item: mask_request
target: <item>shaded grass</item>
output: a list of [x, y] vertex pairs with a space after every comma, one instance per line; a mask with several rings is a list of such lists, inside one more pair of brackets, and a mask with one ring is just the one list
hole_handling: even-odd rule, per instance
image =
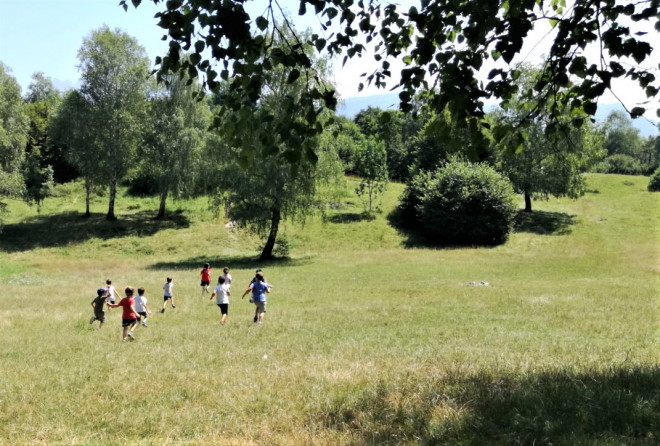
[[563, 369], [543, 371], [519, 375], [507, 372], [487, 371], [464, 373], [460, 370], [428, 369], [426, 375], [412, 374], [370, 384], [366, 389], [351, 389], [322, 408], [328, 427], [342, 432], [351, 432], [352, 441], [358, 444], [403, 444], [408, 443], [478, 445], [483, 444], [562, 444], [585, 445], [620, 444], [658, 444], [657, 432], [660, 427], [657, 415], [660, 411], [660, 367], [622, 366], [603, 370], [578, 371]]
[[541, 235], [567, 235], [571, 233], [571, 228], [575, 223], [576, 215], [568, 215], [564, 213], [542, 211], [528, 212], [521, 210], [517, 214], [515, 219], [514, 226], [516, 232], [529, 232]]
[[7, 252], [24, 251], [29, 251], [37, 248], [58, 247], [81, 243], [93, 238], [105, 240], [130, 236], [147, 237], [166, 229], [181, 229], [190, 227], [189, 219], [180, 213], [170, 214], [169, 218], [155, 221], [151, 212], [144, 211], [122, 216], [121, 220], [107, 221], [104, 214], [92, 214], [89, 218], [76, 212], [72, 212], [32, 217], [21, 222], [8, 224], [4, 227], [0, 239], [0, 249]]
[[334, 223], [351, 223], [363, 221], [371, 221], [375, 220], [375, 216], [372, 214], [364, 212], [363, 213], [345, 212], [343, 213], [336, 213], [327, 217], [327, 221]]
[[159, 270], [186, 269], [194, 269], [205, 263], [209, 263], [219, 270], [226, 265], [232, 265], [232, 268], [246, 269], [295, 267], [311, 262], [311, 259], [297, 258], [298, 259], [282, 258], [278, 258], [266, 260], [261, 260], [256, 256], [198, 256], [178, 261], [168, 262], [158, 262], [149, 266], [148, 269]]

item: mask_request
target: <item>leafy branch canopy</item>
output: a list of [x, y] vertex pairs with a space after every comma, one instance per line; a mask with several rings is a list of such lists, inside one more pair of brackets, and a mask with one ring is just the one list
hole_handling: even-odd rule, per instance
[[[395, 59], [405, 62], [395, 88], [400, 89], [401, 110], [410, 111], [416, 94], [425, 91], [432, 106], [440, 109], [447, 107], [458, 118], [480, 119], [484, 114], [484, 100], [497, 98], [505, 109], [509, 100], [519, 93], [515, 80], [521, 75], [513, 61], [523, 48], [523, 43], [537, 22], [546, 21], [554, 27], [554, 38], [539, 75], [527, 94], [543, 101], [537, 105], [579, 110], [591, 115], [595, 114], [598, 98], [611, 88], [614, 78], [628, 78], [638, 83], [651, 101], [658, 96], [660, 85], [653, 71], [658, 67], [648, 68], [643, 63], [651, 61], [654, 48], [645, 39], [651, 24], [656, 32], [660, 32], [660, 0], [575, 0], [569, 3], [564, 0], [420, 0], [419, 5], [405, 11], [388, 2], [372, 0], [299, 0], [298, 13], [301, 17], [310, 11], [320, 20], [322, 32], [301, 38], [287, 18], [281, 23], [274, 19], [282, 12], [279, 0], [266, 0], [262, 14], [250, 15], [245, 7], [251, 0], [150, 0], [166, 7], [155, 15], [169, 40], [169, 53], [156, 59], [158, 77], [170, 71], [186, 72], [191, 79], [198, 78], [212, 91], [217, 91], [222, 80], [227, 81], [240, 100], [225, 104], [221, 113], [235, 115], [233, 131], [241, 131], [240, 121], [260, 100], [266, 72], [278, 66], [289, 70], [289, 82], [295, 82], [301, 75], [307, 80], [307, 90], [296, 106], [305, 111], [307, 125], [281, 129], [277, 137], [304, 156], [306, 139], [321, 132], [325, 124], [323, 108], [334, 110], [337, 104], [336, 92], [315, 75], [312, 62], [304, 47], [310, 46], [323, 56], [350, 58], [363, 56], [366, 52], [365, 43], [373, 45], [378, 68], [365, 76], [364, 81], [384, 88], [392, 76], [391, 61]], [[287, 50], [273, 44], [275, 35], [282, 35], [285, 29], [296, 37], [289, 42]], [[505, 68], [492, 68], [485, 82], [479, 80], [479, 71], [496, 61], [505, 62]], [[589, 60], [584, 49], [595, 44], [599, 50], [598, 61]], [[634, 107], [629, 112], [634, 118], [645, 113], [644, 107]], [[136, 8], [143, 0], [130, 0]], [[190, 57], [181, 57], [182, 51], [190, 53]], [[119, 2], [126, 9], [128, 0]]]

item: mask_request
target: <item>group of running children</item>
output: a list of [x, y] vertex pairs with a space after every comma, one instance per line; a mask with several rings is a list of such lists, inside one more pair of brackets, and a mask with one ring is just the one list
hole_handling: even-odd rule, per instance
[[[121, 297], [113, 285], [111, 280], [107, 280], [105, 288], [101, 287], [97, 291], [97, 296], [90, 302], [95, 314], [90, 318], [90, 325], [98, 320], [100, 329], [105, 321], [105, 306], [112, 308], [122, 307], [122, 341], [135, 340], [133, 331], [140, 322], [143, 327], [148, 327], [147, 320], [148, 316], [151, 312], [148, 307], [144, 288], [138, 288], [136, 297], [134, 288], [130, 286], [125, 288], [125, 298]], [[210, 294], [209, 301], [216, 297], [216, 302], [221, 312], [221, 325], [225, 325], [227, 321], [231, 291], [232, 276], [229, 272], [229, 267], [224, 267], [222, 275], [218, 277], [218, 282], [211, 293], [209, 289], [211, 280], [211, 271], [209, 263], [205, 263], [200, 273], [201, 277], [202, 299], [206, 294]], [[250, 302], [255, 304], [255, 311], [253, 322], [258, 325], [262, 325], [266, 311], [266, 296], [272, 288], [266, 281], [261, 269], [257, 269], [254, 277], [243, 294], [242, 298], [251, 293]], [[164, 314], [168, 301], [173, 309], [177, 307], [174, 302], [173, 281], [172, 277], [168, 277], [166, 282], [163, 286], [163, 305], [160, 312]], [[117, 303], [115, 297], [120, 299]]]

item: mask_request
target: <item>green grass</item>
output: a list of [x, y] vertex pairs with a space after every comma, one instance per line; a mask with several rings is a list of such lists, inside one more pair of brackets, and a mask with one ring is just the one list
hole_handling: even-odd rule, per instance
[[[292, 245], [291, 259], [262, 263], [256, 261], [260, 241], [250, 234], [228, 228], [208, 208], [207, 199], [170, 203], [172, 218], [155, 223], [157, 200], [119, 197], [116, 222], [105, 222], [105, 198], [95, 197], [90, 220], [81, 218], [84, 204], [81, 185], [61, 186], [58, 197], [46, 200], [40, 214], [21, 202], [12, 202], [0, 240], [0, 444], [448, 444], [648, 445], [660, 442], [659, 292], [660, 288], [660, 194], [646, 192], [647, 177], [589, 175], [589, 193], [577, 201], [561, 199], [535, 203], [536, 213], [520, 216], [517, 231], [506, 245], [493, 248], [431, 249], [412, 244], [387, 221], [403, 186], [392, 183], [383, 202], [383, 212], [366, 219], [356, 198], [341, 209], [299, 224], [285, 224], [280, 235]], [[137, 328], [135, 343], [120, 343], [120, 310], [111, 310], [101, 331], [88, 325], [94, 291], [110, 277], [120, 290], [126, 285], [145, 286], [152, 311], [160, 307], [162, 285], [167, 275], [174, 276], [177, 309], [150, 316], [150, 328]], [[221, 328], [218, 307], [200, 297], [199, 268], [209, 260], [215, 276], [227, 264], [235, 279], [228, 325]], [[264, 267], [268, 281], [274, 284], [264, 327], [252, 326], [252, 306], [239, 297], [257, 267]], [[489, 286], [468, 286], [484, 280]]]

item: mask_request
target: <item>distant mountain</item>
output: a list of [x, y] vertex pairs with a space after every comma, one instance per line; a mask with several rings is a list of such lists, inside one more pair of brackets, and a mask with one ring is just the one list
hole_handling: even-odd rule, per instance
[[398, 92], [391, 92], [378, 95], [374, 95], [361, 97], [353, 97], [347, 98], [338, 106], [337, 113], [348, 118], [353, 118], [361, 111], [371, 107], [379, 108], [383, 110], [394, 109], [398, 109], [399, 101]]
[[[639, 130], [641, 137], [656, 136], [660, 136], [660, 123], [657, 121], [647, 119], [643, 117], [640, 117], [632, 120], [632, 125]], [[599, 104], [595, 117], [597, 121], [605, 121], [611, 112], [618, 111], [627, 114], [627, 113], [621, 104], [617, 103], [608, 103], [606, 104]]]
[[[370, 107], [379, 108], [383, 110], [396, 109], [399, 103], [398, 92], [392, 92], [379, 95], [346, 98], [339, 106], [337, 112], [341, 115], [349, 118], [353, 118], [361, 111]], [[638, 129], [642, 137], [657, 136], [660, 134], [660, 122], [641, 117], [631, 121], [633, 126]], [[599, 104], [595, 117], [597, 121], [605, 121], [608, 115], [614, 111], [620, 111], [625, 113], [625, 109], [618, 103], [607, 103], [605, 104]]]

